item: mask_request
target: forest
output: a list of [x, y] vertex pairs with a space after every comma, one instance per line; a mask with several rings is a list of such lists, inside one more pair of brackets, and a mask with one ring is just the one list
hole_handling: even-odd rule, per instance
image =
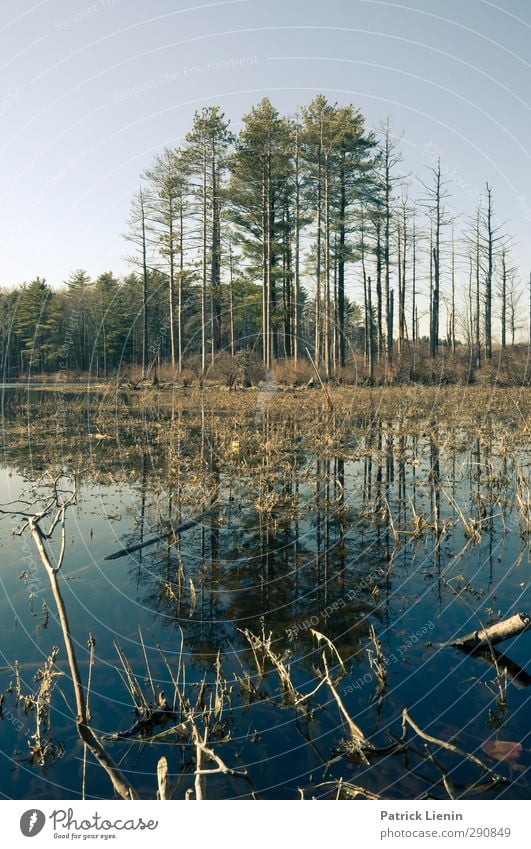
[[266, 97], [244, 115], [237, 135], [219, 107], [210, 105], [197, 112], [181, 145], [161, 150], [141, 177], [124, 230], [124, 251], [132, 271], [121, 279], [108, 270], [93, 279], [80, 268], [59, 286], [42, 278], [0, 291], [1, 327], [0, 343], [5, 381], [30, 375], [91, 373], [100, 380], [121, 373], [141, 379], [221, 377], [251, 385], [255, 374], [277, 368], [289, 381], [308, 380], [312, 359], [324, 381], [376, 383], [410, 380], [421, 382], [475, 382], [480, 375], [521, 385], [527, 378], [526, 360], [529, 326], [527, 285], [514, 261], [514, 240], [497, 218], [493, 187], [486, 181], [476, 211], [467, 217], [455, 210], [451, 180], [435, 146], [424, 175], [405, 174], [399, 141], [388, 120], [372, 132], [357, 107], [333, 104], [320, 94], [294, 115], [283, 117]]
[[531, 471], [529, 459], [529, 291], [516, 261], [518, 246], [497, 216], [494, 186], [478, 187], [476, 211], [456, 211], [450, 173], [434, 147], [420, 176], [407, 174], [399, 139], [388, 121], [371, 130], [355, 106], [336, 105], [320, 95], [292, 116], [282, 116], [266, 98], [243, 117], [236, 134], [219, 107], [203, 108], [179, 147], [162, 149], [141, 176], [122, 235], [127, 276], [74, 270], [66, 281], [38, 279], [1, 292], [3, 458], [0, 509], [2, 552], [0, 727], [6, 768], [0, 774], [0, 794], [20, 799], [232, 799], [529, 800], [531, 766], [529, 739], [529, 557], [531, 534]]

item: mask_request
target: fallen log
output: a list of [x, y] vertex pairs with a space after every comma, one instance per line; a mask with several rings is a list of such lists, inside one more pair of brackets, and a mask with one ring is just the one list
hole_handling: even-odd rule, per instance
[[447, 644], [447, 645], [469, 651], [482, 647], [489, 647], [518, 635], [531, 627], [531, 619], [527, 613], [517, 613], [514, 616], [483, 629], [477, 630], [458, 639]]
[[179, 534], [201, 523], [212, 515], [212, 511], [208, 512], [171, 530], [164, 534], [154, 536], [143, 542], [125, 547], [105, 557], [104, 560], [107, 561], [117, 559], [123, 557], [170, 538]]

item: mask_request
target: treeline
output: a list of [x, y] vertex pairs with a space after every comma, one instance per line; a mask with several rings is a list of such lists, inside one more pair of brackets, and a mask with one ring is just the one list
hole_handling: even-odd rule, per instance
[[452, 210], [450, 190], [440, 158], [435, 157], [425, 179], [411, 179], [402, 173], [400, 148], [388, 124], [370, 132], [356, 107], [330, 104], [322, 94], [292, 117], [281, 116], [266, 98], [242, 118], [240, 131], [235, 135], [219, 107], [208, 107], [195, 114], [192, 128], [180, 146], [157, 153], [133, 199], [127, 233], [132, 273], [121, 280], [106, 272], [93, 281], [79, 270], [58, 290], [39, 278], [15, 291], [1, 292], [2, 325], [1, 348], [5, 375], [70, 368], [105, 376], [125, 364], [140, 366], [143, 374], [167, 361], [175, 373], [192, 364], [203, 375], [221, 352], [254, 351], [267, 369], [282, 358], [297, 366], [311, 354], [324, 379], [337, 375], [362, 356], [370, 381], [378, 368], [389, 368], [406, 357], [435, 359], [441, 347], [465, 352], [476, 369], [493, 357], [493, 348], [514, 345], [522, 331], [528, 332], [528, 302], [511, 254], [511, 240], [496, 220], [492, 188], [488, 184], [476, 212], [468, 222]]

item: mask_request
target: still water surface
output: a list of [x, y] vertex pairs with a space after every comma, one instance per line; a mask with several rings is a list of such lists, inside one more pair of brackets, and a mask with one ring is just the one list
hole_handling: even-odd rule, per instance
[[[437, 753], [459, 795], [468, 787], [470, 797], [529, 798], [530, 706], [526, 677], [507, 682], [507, 708], [497, 705], [496, 671], [485, 661], [439, 645], [495, 619], [529, 608], [529, 559], [513, 489], [517, 473], [529, 472], [526, 444], [508, 445], [495, 429], [478, 436], [454, 423], [442, 426], [432, 420], [410, 434], [382, 412], [341, 425], [339, 439], [306, 440], [295, 419], [275, 411], [242, 413], [233, 427], [226, 411], [180, 406], [179, 411], [135, 412], [136, 399], [123, 395], [113, 403], [113, 427], [106, 427], [101, 410], [109, 400], [62, 387], [60, 395], [29, 388], [4, 390], [3, 464], [0, 474], [0, 502], [15, 500], [46, 467], [81, 468], [78, 501], [67, 517], [67, 550], [61, 582], [85, 681], [88, 673], [88, 636], [96, 639], [90, 703], [94, 725], [103, 735], [130, 728], [136, 719], [114, 645], [118, 642], [147, 693], [146, 655], [155, 691], [171, 692], [169, 673], [160, 651], [173, 669], [182, 651], [190, 693], [203, 679], [212, 680], [218, 652], [231, 696], [216, 749], [231, 768], [247, 769], [261, 798], [289, 798], [326, 794], [319, 783], [341, 777], [388, 798], [446, 798], [440, 771], [426, 759], [424, 742], [417, 738], [410, 752], [373, 758], [367, 766], [341, 755], [346, 729], [326, 687], [303, 713], [287, 703], [272, 668], [259, 683], [243, 629], [272, 631], [275, 650], [289, 667], [294, 685], [303, 693], [315, 688], [321, 653], [311, 628], [333, 640], [347, 668], [337, 687], [352, 718], [378, 747], [400, 737], [403, 708], [429, 733], [476, 754], [511, 780], [511, 784], [469, 790], [472, 781], [486, 782], [476, 768], [442, 750]], [[0, 691], [5, 694], [0, 732], [0, 792], [7, 798], [81, 798], [84, 752], [72, 726], [73, 698], [52, 598], [29, 537], [11, 535], [18, 520], [6, 515], [0, 521]], [[129, 740], [109, 742], [109, 749], [144, 797], [155, 797], [157, 760], [165, 753], [178, 799], [193, 785], [193, 757], [187, 746]], [[35, 691], [34, 677], [55, 645], [60, 647], [57, 664], [64, 673], [53, 694], [50, 737], [65, 753], [44, 767], [27, 762], [35, 721], [9, 690], [18, 660], [22, 692]], [[135, 545], [203, 513], [206, 518], [189, 530], [112, 561], [104, 558], [126, 545]], [[386, 690], [380, 697], [369, 660], [369, 626], [374, 625], [388, 668]], [[250, 793], [245, 782], [219, 775], [208, 779], [208, 797], [241, 797]], [[530, 635], [525, 634], [501, 647], [511, 661], [529, 672]], [[105, 775], [88, 760], [85, 797], [108, 797], [112, 791]], [[476, 518], [480, 542], [467, 540], [459, 513]], [[252, 700], [238, 683], [247, 670], [259, 692]], [[410, 532], [415, 514], [430, 526], [416, 536]], [[491, 746], [496, 742], [518, 744], [513, 750]]]

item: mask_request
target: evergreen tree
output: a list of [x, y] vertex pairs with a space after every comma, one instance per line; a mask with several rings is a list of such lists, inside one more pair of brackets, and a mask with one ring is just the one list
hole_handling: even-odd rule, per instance
[[44, 279], [37, 277], [31, 283], [24, 286], [21, 291], [17, 306], [16, 317], [16, 333], [21, 343], [20, 356], [21, 370], [35, 370], [43, 373], [46, 368], [57, 360], [59, 353], [59, 341], [57, 337], [57, 315], [53, 308], [53, 292]]
[[68, 336], [70, 342], [68, 354], [68, 362], [75, 367], [83, 371], [87, 371], [90, 355], [90, 346], [89, 342], [90, 330], [90, 291], [91, 281], [86, 271], [80, 269], [73, 272], [66, 283], [65, 302], [65, 318]]
[[[201, 274], [201, 347], [202, 369], [205, 373], [207, 358], [207, 339], [210, 335], [211, 358], [220, 350], [222, 329], [221, 284], [221, 219], [224, 175], [226, 170], [228, 151], [232, 138], [228, 123], [219, 107], [207, 107], [195, 114], [192, 130], [186, 136], [187, 147], [185, 161], [190, 171], [196, 209], [200, 220], [199, 235]], [[210, 334], [207, 333], [207, 323], [210, 323]]]
[[264, 99], [243, 118], [243, 126], [236, 143], [236, 149], [231, 161], [231, 179], [229, 191], [233, 212], [233, 216], [250, 279], [260, 279], [262, 288], [262, 345], [263, 359], [267, 368], [271, 367], [273, 360], [278, 354], [278, 344], [275, 329], [277, 318], [277, 278], [284, 273], [279, 261], [283, 249], [281, 209], [292, 167], [291, 150], [291, 127], [289, 122], [281, 117], [268, 99]]

